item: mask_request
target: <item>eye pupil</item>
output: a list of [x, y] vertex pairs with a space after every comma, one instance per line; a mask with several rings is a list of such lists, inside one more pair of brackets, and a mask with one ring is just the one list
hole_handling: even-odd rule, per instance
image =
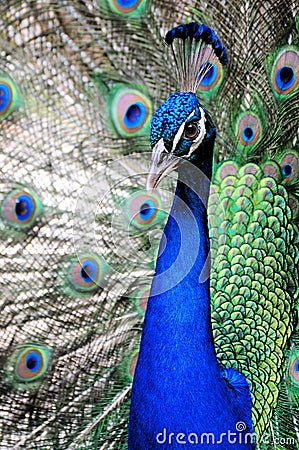
[[140, 107], [136, 104], [132, 104], [128, 109], [126, 113], [127, 119], [131, 122], [133, 122], [140, 117], [141, 113]]
[[283, 167], [282, 171], [284, 176], [287, 177], [291, 176], [292, 174], [292, 166], [289, 164], [285, 164]]
[[37, 364], [36, 357], [35, 359], [32, 355], [29, 359], [28, 357], [27, 364], [27, 366], [29, 370], [30, 370], [34, 369]]
[[285, 83], [289, 83], [293, 76], [293, 69], [290, 67], [283, 67], [280, 72], [280, 77], [282, 82]]
[[26, 214], [28, 210], [27, 203], [23, 200], [16, 202], [15, 210], [17, 215], [22, 217], [22, 216], [26, 215]]
[[204, 77], [205, 78], [209, 79], [213, 76], [214, 68], [212, 65], [211, 68], [210, 66]]
[[185, 136], [188, 138], [195, 138], [197, 136], [198, 132], [198, 127], [196, 123], [190, 123], [186, 126], [185, 131]]
[[85, 280], [92, 280], [92, 267], [91, 269], [90, 265], [86, 264], [86, 265], [82, 267], [81, 272], [82, 278]]
[[245, 136], [249, 139], [251, 139], [253, 136], [253, 131], [251, 127], [246, 127], [244, 131]]
[[143, 203], [141, 206], [140, 210], [140, 214], [143, 215], [147, 215], [149, 213], [150, 209], [150, 205], [147, 203]]

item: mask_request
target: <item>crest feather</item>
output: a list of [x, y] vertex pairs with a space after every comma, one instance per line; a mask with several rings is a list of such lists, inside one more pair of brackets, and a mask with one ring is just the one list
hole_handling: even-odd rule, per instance
[[171, 46], [178, 74], [178, 80], [181, 92], [196, 92], [200, 83], [212, 66], [211, 62], [215, 62], [217, 58], [222, 65], [226, 65], [228, 61], [226, 50], [217, 36], [214, 30], [203, 24], [201, 25], [195, 22], [187, 23], [174, 28], [167, 33], [165, 39], [165, 43]]

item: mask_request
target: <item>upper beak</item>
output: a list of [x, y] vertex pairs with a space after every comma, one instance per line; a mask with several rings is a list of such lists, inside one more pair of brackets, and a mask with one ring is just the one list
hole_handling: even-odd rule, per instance
[[151, 163], [149, 173], [147, 178], [146, 189], [150, 191], [158, 186], [162, 179], [164, 178], [170, 173], [178, 166], [180, 159], [173, 154], [168, 152], [165, 147], [164, 142], [162, 137], [158, 142], [153, 149], [152, 154]]

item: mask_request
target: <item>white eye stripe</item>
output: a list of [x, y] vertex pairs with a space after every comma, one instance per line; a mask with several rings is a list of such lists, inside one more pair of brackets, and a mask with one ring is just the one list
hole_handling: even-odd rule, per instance
[[201, 108], [200, 107], [201, 115], [201, 119], [200, 117], [199, 124], [200, 132], [196, 139], [195, 139], [194, 143], [201, 143], [206, 133], [205, 123], [206, 121], [204, 110]]
[[[190, 150], [188, 154], [183, 156], [183, 158], [187, 158], [193, 153], [195, 149], [203, 140], [206, 133], [205, 122], [206, 121], [205, 114], [203, 109], [199, 107], [200, 113], [201, 113], [201, 117], [198, 122], [200, 131], [199, 135], [196, 138], [193, 142], [190, 148]], [[181, 138], [185, 129], [185, 125], [188, 120], [194, 116], [195, 112], [195, 109], [188, 117], [185, 122], [182, 123], [173, 141], [173, 145], [172, 148], [171, 153], [174, 153], [175, 150], [177, 145]]]
[[180, 127], [177, 133], [174, 138], [171, 152], [173, 153], [175, 150], [177, 145], [181, 138], [185, 128], [185, 122], [183, 122]]

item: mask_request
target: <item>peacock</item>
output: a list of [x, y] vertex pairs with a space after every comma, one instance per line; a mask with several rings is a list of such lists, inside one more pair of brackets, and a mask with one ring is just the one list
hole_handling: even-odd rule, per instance
[[[205, 60], [200, 55], [208, 44], [221, 63], [227, 63], [226, 51], [212, 29], [192, 22], [171, 30], [166, 36], [166, 43], [178, 39], [192, 51], [181, 51], [182, 60], [179, 64], [184, 91], [173, 94], [159, 107], [152, 120], [151, 135], [151, 144], [153, 148], [152, 162], [147, 184], [149, 189], [156, 187], [165, 175], [176, 168], [179, 174], [174, 202], [165, 228], [147, 307], [139, 354], [133, 381], [129, 427], [129, 449], [179, 447], [183, 444], [190, 448], [194, 445], [209, 448], [210, 436], [216, 447], [226, 449], [231, 442], [222, 438], [228, 430], [235, 430], [236, 424], [244, 424], [244, 431], [252, 432], [251, 415], [252, 404], [248, 385], [241, 373], [232, 369], [223, 370], [218, 363], [213, 342], [210, 309], [209, 273], [201, 280], [201, 275], [209, 256], [209, 236], [207, 222], [207, 202], [212, 172], [213, 147], [216, 135], [216, 130], [211, 118], [196, 98], [197, 85], [192, 76], [200, 80], [200, 66], [206, 71]], [[249, 442], [243, 442], [241, 433], [236, 448], [248, 449], [254, 446]], [[199, 436], [209, 439], [206, 443]]]
[[[113, 0], [9, 0], [1, 3], [0, 72], [0, 129], [1, 140], [0, 217], [1, 267], [0, 390], [1, 394], [0, 449], [119, 449], [219, 447], [221, 425], [231, 431], [229, 447], [299, 450], [298, 204], [298, 7], [296, 2], [248, 0], [235, 1]], [[173, 171], [155, 181], [153, 167], [159, 163], [158, 155], [169, 158], [185, 132], [188, 143], [177, 156], [190, 156], [173, 160], [172, 168], [178, 167], [178, 182]], [[189, 309], [190, 317], [182, 317], [192, 300], [191, 291], [205, 300], [204, 316], [195, 321], [197, 312]], [[196, 410], [187, 398], [206, 388], [206, 403]], [[167, 429], [169, 423], [155, 413], [172, 410], [173, 429]], [[191, 365], [184, 380], [175, 369], [189, 360]], [[205, 151], [197, 157], [191, 142], [200, 140]], [[206, 370], [199, 381], [193, 369], [200, 365]], [[166, 298], [169, 308], [158, 308], [158, 298]], [[202, 329], [196, 335], [190, 326], [190, 319]], [[151, 410], [142, 403], [151, 397]], [[161, 393], [152, 389], [158, 379]], [[194, 429], [191, 418], [201, 418]], [[162, 152], [154, 154], [151, 162], [151, 147]], [[163, 135], [166, 149], [158, 146]], [[192, 355], [183, 351], [193, 345]], [[209, 419], [203, 420], [203, 407]]]

